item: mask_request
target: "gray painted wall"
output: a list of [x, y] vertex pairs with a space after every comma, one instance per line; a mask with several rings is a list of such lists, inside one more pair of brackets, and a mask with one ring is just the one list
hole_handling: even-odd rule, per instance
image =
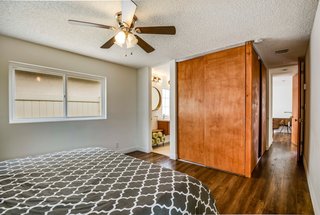
[[[3, 36], [0, 35], [0, 160], [26, 156], [31, 155], [91, 146], [102, 146], [118, 150], [123, 152], [135, 150], [137, 146], [137, 134], [136, 130], [137, 122], [137, 73], [135, 69], [79, 55], [64, 51], [27, 42]], [[9, 124], [8, 95], [8, 61], [15, 61], [44, 66], [79, 72], [107, 76], [107, 111], [108, 119], [104, 120], [81, 121], [67, 122], [54, 122], [19, 124]], [[119, 143], [119, 148], [115, 148], [117, 143]]]

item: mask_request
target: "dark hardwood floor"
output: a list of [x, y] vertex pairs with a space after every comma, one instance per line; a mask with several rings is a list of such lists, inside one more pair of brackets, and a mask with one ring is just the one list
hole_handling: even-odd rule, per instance
[[[273, 141], [279, 143], [289, 143], [290, 145], [291, 139], [291, 134], [289, 133], [275, 132], [273, 136]], [[291, 146], [294, 147], [294, 145]]]
[[290, 214], [312, 214], [314, 213], [303, 165], [296, 162], [296, 148], [290, 144], [290, 138], [282, 137], [282, 141], [274, 142], [269, 151], [266, 152], [255, 169], [251, 179], [215, 170], [180, 161], [171, 160], [167, 157], [159, 154], [153, 153], [133, 152], [128, 155], [141, 159], [172, 169], [185, 173], [196, 178], [204, 183], [210, 188], [215, 199], [220, 213], [243, 213]]

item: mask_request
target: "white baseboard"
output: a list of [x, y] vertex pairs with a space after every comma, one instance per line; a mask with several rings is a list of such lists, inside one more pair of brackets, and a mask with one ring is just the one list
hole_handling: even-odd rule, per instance
[[142, 152], [149, 153], [151, 152], [147, 149], [139, 146], [137, 148], [136, 146], [136, 151], [141, 151]]
[[178, 155], [174, 153], [170, 154], [170, 159], [175, 160], [179, 159], [178, 158]]
[[316, 191], [314, 188], [312, 181], [312, 180], [309, 175], [308, 167], [304, 156], [303, 159], [303, 163], [307, 179], [309, 190], [311, 198], [314, 211], [314, 212], [316, 215], [320, 215], [320, 207], [319, 207], [320, 205], [317, 200]]
[[140, 151], [144, 152], [145, 151], [142, 147], [136, 146], [132, 146], [134, 147], [124, 148], [125, 149], [115, 150], [118, 152], [123, 153], [127, 153], [135, 151]]
[[269, 150], [273, 142], [273, 140], [271, 140], [271, 143], [270, 141], [266, 147], [266, 150]]

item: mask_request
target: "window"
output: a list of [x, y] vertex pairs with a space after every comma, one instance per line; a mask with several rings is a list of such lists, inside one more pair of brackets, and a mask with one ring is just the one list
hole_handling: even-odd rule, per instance
[[67, 82], [67, 95], [68, 116], [72, 117], [83, 116], [101, 116], [101, 85], [100, 81], [84, 79], [73, 77], [68, 77]]
[[163, 101], [162, 106], [162, 114], [163, 118], [170, 118], [170, 90], [164, 89], [162, 89], [162, 97]]
[[10, 62], [10, 110], [10, 123], [44, 122], [51, 121], [87, 120], [92, 119], [106, 119], [106, 78], [102, 77], [50, 68], [14, 62]]

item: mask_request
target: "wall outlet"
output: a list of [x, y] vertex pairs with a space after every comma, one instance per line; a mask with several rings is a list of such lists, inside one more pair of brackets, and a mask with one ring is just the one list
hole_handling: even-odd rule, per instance
[[115, 143], [115, 148], [118, 149], [119, 147], [119, 143], [117, 143], [119, 142]]

